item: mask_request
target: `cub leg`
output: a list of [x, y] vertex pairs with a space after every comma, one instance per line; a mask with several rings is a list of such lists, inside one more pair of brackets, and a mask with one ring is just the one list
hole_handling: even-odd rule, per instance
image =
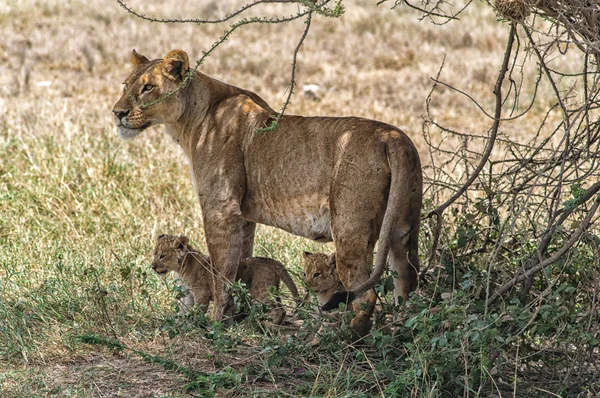
[[271, 290], [274, 286], [276, 292], [279, 292], [278, 283], [271, 283], [266, 286], [262, 285], [258, 288], [251, 288], [249, 293], [253, 297], [260, 302], [267, 305], [270, 309], [269, 314], [273, 324], [278, 325], [282, 323], [286, 316], [286, 312], [279, 297], [271, 297]]
[[177, 286], [180, 287], [181, 291], [184, 295], [179, 301], [180, 306], [178, 313], [180, 315], [184, 315], [188, 313], [191, 308], [195, 305], [195, 301], [194, 296], [189, 287], [180, 277], [177, 277]]

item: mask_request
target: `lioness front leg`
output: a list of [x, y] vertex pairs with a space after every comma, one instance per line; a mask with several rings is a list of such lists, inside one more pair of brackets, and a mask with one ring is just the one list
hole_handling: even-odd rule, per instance
[[232, 318], [234, 311], [234, 305], [232, 300], [230, 287], [235, 282], [238, 266], [244, 249], [248, 251], [247, 242], [245, 248], [244, 241], [244, 227], [248, 225], [240, 216], [234, 215], [225, 215], [221, 214], [217, 215], [205, 216], [205, 233], [208, 250], [212, 261], [213, 269], [213, 293], [214, 304], [212, 314], [212, 319], [216, 321], [224, 321], [229, 322]]

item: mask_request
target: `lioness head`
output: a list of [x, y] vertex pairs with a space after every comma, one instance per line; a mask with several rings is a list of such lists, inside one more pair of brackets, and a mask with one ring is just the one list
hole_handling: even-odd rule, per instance
[[317, 292], [328, 290], [337, 287], [340, 281], [336, 268], [336, 264], [335, 253], [330, 255], [329, 256], [323, 253], [318, 253], [304, 252], [303, 256], [304, 278], [307, 286]]
[[181, 50], [171, 50], [165, 58], [151, 61], [133, 50], [131, 60], [134, 66], [134, 70], [124, 82], [123, 94], [113, 108], [116, 123], [120, 136], [125, 139], [133, 138], [149, 126], [174, 122], [180, 118], [184, 110], [184, 102], [181, 97], [181, 90], [176, 91], [184, 80], [189, 69], [189, 62], [187, 54]]
[[188, 245], [189, 239], [185, 236], [175, 236], [162, 234], [158, 237], [154, 251], [154, 256], [152, 264], [152, 269], [160, 275], [164, 275], [170, 271], [181, 272], [181, 268], [184, 260], [189, 251]]

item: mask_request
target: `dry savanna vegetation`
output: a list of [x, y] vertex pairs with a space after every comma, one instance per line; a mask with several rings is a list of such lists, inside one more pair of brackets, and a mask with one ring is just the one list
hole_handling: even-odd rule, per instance
[[[0, 397], [66, 396], [70, 397], [301, 396], [338, 397], [406, 396], [417, 397], [593, 397], [600, 393], [598, 308], [600, 241], [597, 219], [599, 176], [598, 72], [600, 11], [594, 2], [503, 0], [492, 2], [367, 1], [263, 2], [222, 23], [161, 22], [148, 19], [220, 19], [247, 4], [242, 1], [161, 1], [1, 0], [0, 15]], [[129, 142], [119, 139], [110, 111], [131, 68], [129, 56], [133, 48], [150, 58], [163, 58], [170, 49], [182, 48], [196, 61], [222, 40], [198, 67], [205, 74], [258, 93], [276, 110], [285, 106], [293, 70], [296, 82], [286, 113], [312, 115], [353, 115], [380, 120], [403, 128], [415, 142], [425, 166], [425, 198], [421, 238], [421, 285], [404, 307], [394, 307], [389, 292], [393, 275], [386, 275], [377, 289], [381, 297], [371, 335], [355, 344], [347, 344], [349, 313], [320, 314], [312, 294], [298, 307], [284, 294], [289, 323], [275, 328], [266, 322], [268, 310], [251, 301], [242, 286], [234, 286], [236, 303], [248, 318], [227, 329], [196, 311], [177, 316], [177, 298], [182, 293], [172, 278], [161, 279], [149, 269], [155, 237], [162, 233], [188, 235], [196, 246], [205, 250], [202, 221], [183, 154], [158, 127]], [[303, 292], [301, 261], [303, 250], [333, 252], [332, 245], [325, 246], [266, 227], [259, 227], [254, 253], [284, 262]], [[307, 26], [305, 16], [283, 24], [272, 18], [295, 16], [311, 9], [311, 25], [294, 62], [294, 53]], [[134, 16], [123, 5], [146, 17]], [[310, 346], [316, 334], [321, 344]]]

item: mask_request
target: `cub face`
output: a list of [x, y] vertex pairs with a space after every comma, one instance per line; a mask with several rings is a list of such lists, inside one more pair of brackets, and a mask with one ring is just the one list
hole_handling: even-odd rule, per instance
[[184, 236], [175, 236], [162, 234], [158, 237], [154, 251], [154, 256], [152, 264], [152, 268], [158, 275], [164, 275], [171, 271], [180, 272], [183, 261], [188, 252], [188, 245], [189, 239]]
[[308, 287], [312, 289], [316, 292], [320, 292], [337, 287], [340, 281], [336, 269], [335, 253], [328, 255], [321, 253], [304, 252], [303, 255], [304, 279]]
[[164, 97], [175, 90], [183, 81], [189, 69], [188, 55], [183, 50], [173, 50], [163, 59], [150, 61], [145, 57], [133, 50], [131, 60], [135, 69], [124, 82], [123, 94], [113, 109], [115, 120], [120, 136], [125, 139], [129, 139], [135, 137], [148, 127], [155, 125], [176, 122], [184, 112], [184, 102], [180, 89], [168, 98]]

